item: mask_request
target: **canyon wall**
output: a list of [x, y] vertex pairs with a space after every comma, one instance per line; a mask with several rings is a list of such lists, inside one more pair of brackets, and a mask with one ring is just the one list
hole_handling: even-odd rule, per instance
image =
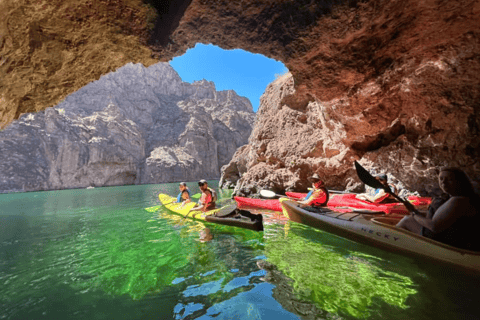
[[[279, 189], [305, 186], [301, 181], [313, 171], [318, 172], [332, 188], [354, 187], [359, 183], [351, 163], [356, 158], [373, 172], [386, 171], [412, 190], [428, 192], [435, 183], [437, 168], [446, 165], [462, 167], [476, 183], [480, 181], [480, 25], [478, 21], [480, 1], [443, 0], [405, 1], [369, 0], [359, 1], [345, 0], [327, 1], [291, 0], [273, 1], [179, 0], [170, 2], [169, 8], [157, 7], [158, 16], [149, 32], [147, 9], [138, 1], [51, 1], [3, 0], [0, 4], [0, 20], [0, 73], [0, 115], [2, 128], [25, 112], [44, 109], [90, 81], [128, 61], [141, 62], [148, 66], [156, 59], [167, 61], [199, 43], [211, 43], [226, 49], [239, 48], [283, 61], [292, 75], [293, 88], [279, 103], [285, 124], [272, 124], [252, 140], [259, 164], [251, 168], [262, 166], [277, 172], [274, 184]], [[289, 125], [303, 130], [303, 138], [266, 134]], [[281, 149], [292, 141], [301, 143], [295, 163], [289, 150]], [[237, 152], [247, 152], [248, 146]]]
[[80, 89], [56, 106], [37, 113], [27, 113], [0, 132], [0, 192], [45, 190], [99, 186], [158, 183], [204, 179], [215, 179], [219, 177], [221, 167], [229, 162], [236, 149], [245, 144], [251, 131], [255, 116], [249, 100], [239, 96], [233, 91], [216, 91], [214, 83], [203, 80], [191, 84], [183, 82], [171, 66], [166, 63], [159, 63], [146, 68], [142, 64], [129, 64]]

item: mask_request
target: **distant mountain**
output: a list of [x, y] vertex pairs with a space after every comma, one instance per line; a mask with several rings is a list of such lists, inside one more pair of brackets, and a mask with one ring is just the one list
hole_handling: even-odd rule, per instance
[[103, 76], [72, 94], [56, 106], [37, 113], [25, 114], [0, 132], [0, 192], [46, 190], [134, 184], [146, 184], [219, 178], [221, 167], [230, 161], [237, 148], [247, 143], [255, 118], [251, 103], [247, 98], [241, 97], [231, 90], [216, 91], [214, 83], [203, 80], [191, 84], [185, 83], [168, 63], [159, 63], [146, 68], [141, 64], [129, 63], [116, 71]]

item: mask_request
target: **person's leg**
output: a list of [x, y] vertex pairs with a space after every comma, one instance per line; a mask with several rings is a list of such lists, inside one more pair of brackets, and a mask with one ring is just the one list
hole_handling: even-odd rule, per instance
[[409, 216], [404, 217], [401, 221], [397, 223], [396, 227], [405, 229], [413, 232], [417, 234], [422, 235], [422, 225], [421, 225], [413, 218], [414, 217], [409, 215]]

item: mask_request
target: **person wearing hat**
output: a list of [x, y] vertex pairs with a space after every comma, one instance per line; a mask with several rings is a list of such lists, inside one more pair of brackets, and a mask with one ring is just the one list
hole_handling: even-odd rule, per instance
[[329, 198], [329, 194], [323, 182], [320, 178], [317, 173], [315, 173], [307, 179], [312, 183], [312, 190], [308, 193], [306, 197], [297, 202], [303, 206], [325, 206], [328, 202]]
[[190, 211], [200, 211], [205, 212], [210, 210], [215, 209], [216, 205], [217, 196], [215, 191], [212, 189], [208, 187], [208, 184], [206, 180], [203, 179], [198, 182], [198, 185], [202, 193], [202, 195], [199, 201], [197, 206], [191, 209]]
[[[363, 200], [364, 200], [375, 203], [379, 203], [398, 202], [398, 200], [397, 200], [389, 194], [385, 192], [384, 188], [379, 188], [374, 190], [373, 194], [361, 194], [356, 196], [356, 198]], [[393, 193], [396, 193], [396, 189], [394, 185], [390, 184], [388, 184], [387, 174], [383, 173], [379, 174], [378, 175], [374, 177], [384, 185], [388, 187], [392, 190]]]
[[176, 203], [178, 203], [183, 202], [184, 204], [190, 202], [190, 199], [191, 193], [185, 182], [180, 182], [179, 186], [180, 192], [177, 197]]

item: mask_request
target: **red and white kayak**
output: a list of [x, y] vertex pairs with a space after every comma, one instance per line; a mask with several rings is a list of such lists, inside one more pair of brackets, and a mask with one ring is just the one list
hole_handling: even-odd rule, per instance
[[416, 234], [406, 230], [394, 227], [402, 217], [400, 216], [370, 215], [354, 213], [345, 213], [334, 211], [324, 208], [313, 209], [301, 208], [296, 202], [285, 199], [282, 199], [281, 203], [284, 210], [284, 214], [288, 216], [290, 220], [332, 233], [355, 241], [364, 243], [387, 250], [406, 255], [424, 258], [442, 262], [480, 272], [480, 252], [461, 249], [450, 246]]

